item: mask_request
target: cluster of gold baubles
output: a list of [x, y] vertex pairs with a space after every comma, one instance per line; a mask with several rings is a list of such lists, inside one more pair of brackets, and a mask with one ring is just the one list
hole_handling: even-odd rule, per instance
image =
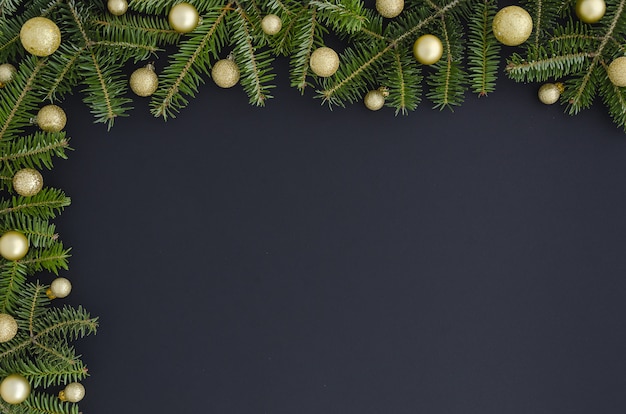
[[[5, 377], [0, 383], [0, 398], [7, 403], [13, 405], [19, 404], [25, 401], [29, 396], [31, 392], [31, 386], [27, 378], [19, 373], [14, 373]], [[77, 382], [73, 382], [66, 385], [64, 389], [60, 391], [58, 397], [62, 401], [77, 403], [83, 399], [85, 395], [85, 389], [83, 385]]]

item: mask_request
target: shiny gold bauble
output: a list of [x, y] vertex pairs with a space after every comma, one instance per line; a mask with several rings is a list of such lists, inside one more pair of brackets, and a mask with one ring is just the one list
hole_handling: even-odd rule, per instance
[[492, 27], [493, 33], [497, 40], [501, 43], [508, 46], [517, 46], [523, 43], [528, 39], [532, 32], [533, 26], [532, 18], [526, 10], [518, 6], [506, 6], [499, 10], [494, 17]]
[[116, 16], [120, 16], [126, 13], [126, 12], [128, 8], [128, 4], [127, 0], [108, 0], [107, 5], [107, 7], [110, 13]]
[[264, 33], [268, 35], [274, 35], [280, 32], [282, 25], [282, 21], [280, 17], [274, 14], [268, 14], [262, 19], [261, 24], [261, 28]]
[[626, 87], [626, 56], [621, 56], [612, 61], [608, 67], [607, 74], [610, 80], [615, 86], [622, 87]]
[[5, 64], [0, 64], [0, 85], [5, 85], [12, 81], [14, 77], [16, 72], [16, 68], [11, 64], [7, 63], [3, 63]]
[[239, 82], [240, 76], [240, 72], [238, 66], [232, 58], [226, 58], [218, 61], [212, 66], [211, 76], [216, 85], [222, 88], [229, 88], [235, 86]]
[[60, 132], [65, 126], [67, 121], [67, 117], [63, 109], [56, 105], [51, 104], [43, 107], [39, 110], [35, 119], [36, 122], [40, 129], [46, 132]]
[[129, 82], [131, 90], [140, 97], [144, 97], [151, 96], [155, 92], [158, 87], [158, 76], [155, 72], [153, 65], [149, 64], [144, 67], [136, 69], [131, 75]]
[[425, 65], [431, 65], [439, 61], [443, 54], [443, 44], [439, 38], [431, 34], [426, 34], [421, 36], [414, 42], [413, 49], [413, 53], [418, 62]]
[[13, 188], [19, 195], [26, 197], [33, 196], [39, 193], [43, 187], [43, 178], [40, 172], [31, 168], [23, 168], [15, 173], [12, 180]]
[[61, 41], [61, 33], [57, 25], [50, 19], [43, 17], [35, 17], [26, 21], [23, 25], [20, 31], [20, 39], [23, 46], [27, 51], [33, 55], [42, 57], [50, 55], [56, 51], [60, 45]]
[[389, 93], [386, 88], [378, 88], [380, 89], [370, 91], [365, 95], [364, 99], [364, 103], [367, 108], [373, 111], [377, 111], [383, 107], [385, 103], [385, 100]]
[[564, 89], [563, 84], [559, 83], [546, 83], [541, 86], [538, 91], [538, 97], [540, 101], [545, 104], [550, 105], [555, 103], [559, 100], [560, 96]]
[[340, 63], [338, 54], [331, 48], [324, 46], [318, 48], [311, 54], [310, 63], [311, 70], [318, 76], [323, 77], [330, 77], [337, 71]]
[[80, 401], [84, 398], [85, 394], [85, 389], [83, 385], [77, 382], [75, 382], [67, 385], [64, 389], [59, 392], [59, 398], [63, 401], [71, 402], [75, 403]]
[[17, 231], [11, 230], [0, 236], [0, 256], [8, 260], [18, 260], [24, 257], [27, 253], [29, 249], [29, 243], [27, 237], [22, 233]]
[[30, 394], [31, 387], [26, 378], [19, 374], [9, 374], [0, 384], [0, 397], [6, 402], [10, 404], [19, 404], [26, 400]]
[[392, 18], [396, 17], [403, 11], [404, 7], [404, 0], [376, 0], [375, 5], [376, 9], [380, 15], [386, 18]]
[[49, 299], [61, 298], [65, 298], [71, 293], [72, 287], [71, 282], [67, 278], [59, 277], [54, 279], [51, 284], [49, 288], [47, 289], [46, 293]]
[[173, 6], [169, 13], [168, 18], [170, 26], [176, 31], [180, 33], [188, 33], [194, 30], [198, 25], [200, 18], [199, 14], [196, 8], [189, 3], [183, 2]]
[[576, 14], [581, 21], [587, 23], [594, 23], [599, 21], [604, 15], [606, 11], [606, 5], [605, 0], [577, 0], [575, 7]]
[[0, 343], [9, 341], [14, 338], [17, 333], [18, 329], [18, 325], [15, 319], [10, 314], [0, 313]]

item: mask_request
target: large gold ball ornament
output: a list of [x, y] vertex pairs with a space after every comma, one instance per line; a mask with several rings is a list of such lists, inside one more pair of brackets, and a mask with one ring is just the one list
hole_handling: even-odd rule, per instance
[[324, 46], [318, 48], [311, 54], [310, 61], [310, 68], [317, 76], [324, 77], [330, 77], [338, 70], [340, 62], [338, 54], [331, 48]]
[[419, 63], [426, 65], [431, 65], [439, 61], [443, 54], [443, 44], [439, 38], [431, 34], [426, 34], [421, 36], [414, 42], [413, 51], [414, 56]]
[[174, 30], [180, 33], [188, 33], [194, 30], [198, 25], [200, 18], [198, 11], [194, 6], [187, 2], [183, 2], [177, 4], [171, 8], [168, 17], [169, 24]]
[[404, 0], [376, 0], [375, 5], [376, 9], [380, 15], [386, 18], [392, 18], [396, 17], [403, 11], [404, 7]]
[[68, 296], [71, 292], [72, 288], [71, 282], [67, 278], [59, 277], [54, 279], [51, 284], [49, 288], [47, 289], [46, 293], [49, 299], [64, 298]]
[[147, 97], [152, 95], [158, 87], [158, 76], [155, 71], [153, 65], [149, 64], [144, 67], [136, 69], [130, 76], [129, 84], [132, 91], [137, 95], [141, 97]]
[[541, 86], [538, 91], [538, 97], [541, 102], [547, 105], [555, 104], [559, 99], [564, 89], [563, 83], [546, 83]]
[[0, 256], [8, 260], [18, 260], [24, 257], [27, 253], [29, 249], [29, 243], [27, 237], [22, 233], [17, 231], [11, 230], [0, 236]]
[[35, 119], [36, 124], [38, 125], [40, 129], [46, 132], [60, 132], [65, 127], [67, 120], [67, 116], [63, 109], [56, 105], [51, 104], [42, 107], [38, 112]]
[[626, 56], [622, 56], [613, 60], [609, 65], [607, 70], [607, 74], [610, 80], [615, 86], [622, 87], [626, 87]]
[[10, 404], [19, 404], [26, 400], [30, 394], [32, 388], [26, 378], [19, 374], [9, 374], [0, 384], [0, 397], [6, 402]]
[[48, 56], [56, 51], [60, 45], [61, 41], [61, 32], [57, 25], [50, 19], [43, 17], [35, 17], [26, 21], [21, 28], [19, 37], [24, 48], [33, 55], [41, 57]]
[[264, 33], [268, 35], [275, 35], [279, 33], [282, 27], [282, 21], [280, 17], [274, 14], [268, 14], [262, 19], [261, 24], [261, 28]]
[[128, 9], [128, 4], [127, 0], [108, 0], [107, 4], [107, 8], [112, 15], [119, 16], [125, 14]]
[[211, 72], [211, 76], [216, 85], [222, 88], [230, 88], [234, 86], [239, 82], [240, 76], [240, 71], [234, 59], [230, 58], [218, 60], [213, 66]]
[[0, 343], [7, 342], [14, 338], [17, 333], [18, 329], [18, 325], [15, 319], [10, 314], [0, 313]]
[[384, 106], [386, 97], [389, 95], [387, 88], [378, 88], [380, 89], [370, 91], [365, 95], [364, 99], [364, 103], [367, 109], [374, 111], [380, 110]]
[[526, 10], [518, 6], [506, 6], [499, 10], [494, 17], [492, 25], [493, 34], [500, 43], [509, 46], [517, 46], [523, 43], [528, 39], [532, 32], [533, 26], [532, 18]]
[[16, 71], [16, 69], [12, 64], [8, 63], [3, 63], [5, 64], [0, 64], [0, 87], [2, 87], [12, 81], [15, 75]]
[[64, 389], [59, 392], [59, 400], [66, 401], [76, 403], [80, 401], [84, 398], [85, 394], [85, 389], [83, 385], [77, 382], [74, 382], [67, 385]]
[[604, 15], [606, 11], [606, 5], [605, 0], [577, 0], [575, 7], [576, 14], [581, 21], [587, 23], [595, 23], [599, 21]]
[[43, 187], [43, 178], [40, 172], [31, 168], [23, 168], [15, 173], [12, 180], [14, 190], [20, 195], [26, 197], [30, 197], [39, 193]]

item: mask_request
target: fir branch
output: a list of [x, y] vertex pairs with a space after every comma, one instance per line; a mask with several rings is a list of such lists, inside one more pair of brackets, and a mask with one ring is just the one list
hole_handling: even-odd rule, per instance
[[15, 216], [5, 216], [0, 230], [3, 233], [10, 230], [18, 230], [27, 236], [30, 247], [51, 247], [58, 239], [58, 235], [55, 224], [43, 219], [23, 215]]
[[395, 108], [396, 116], [399, 112], [405, 115], [410, 111], [415, 110], [421, 101], [422, 88], [421, 83], [422, 81], [421, 68], [416, 62], [411, 50], [396, 48], [388, 55], [388, 60], [383, 61], [383, 67], [390, 68], [384, 72], [381, 83], [388, 88], [389, 95], [386, 101], [386, 105]]
[[306, 88], [311, 85], [308, 81], [310, 57], [314, 49], [324, 44], [322, 37], [326, 31], [324, 27], [318, 23], [317, 14], [316, 10], [306, 8], [302, 13], [297, 16], [294, 39], [295, 47], [290, 59], [290, 78], [291, 86], [297, 88], [304, 95]]
[[20, 262], [26, 265], [28, 274], [35, 274], [36, 272], [47, 271], [56, 275], [58, 275], [60, 270], [69, 270], [68, 261], [70, 254], [70, 249], [65, 249], [62, 243], [57, 240], [44, 249], [31, 249], [27, 255]]
[[33, 392], [21, 405], [27, 410], [29, 414], [80, 414], [79, 408], [78, 404], [61, 401], [57, 396], [43, 393]]
[[28, 167], [28, 168], [41, 169], [43, 168], [52, 169], [53, 165], [53, 157], [58, 157], [64, 159], [68, 158], [66, 152], [71, 149], [69, 146], [69, 138], [67, 138], [65, 132], [54, 133], [48, 132], [38, 131], [33, 134], [28, 135], [24, 135], [16, 139], [6, 142], [0, 142], [0, 170], [2, 173], [12, 177], [17, 170]]
[[505, 69], [509, 77], [516, 81], [524, 81], [528, 82], [537, 81], [544, 81], [553, 78], [560, 78], [567, 75], [581, 71], [586, 65], [588, 60], [596, 57], [596, 52], [581, 52], [567, 55], [558, 55], [551, 57], [545, 57], [533, 61], [529, 61], [516, 54], [512, 55]]
[[70, 204], [70, 198], [61, 190], [50, 188], [44, 188], [37, 194], [30, 197], [21, 197], [23, 196], [14, 197], [10, 200], [4, 200], [0, 201], [0, 216], [4, 215], [25, 214], [44, 219], [48, 219], [56, 217], [58, 213]]
[[501, 47], [493, 34], [492, 26], [493, 18], [497, 10], [497, 6], [495, 0], [484, 0], [475, 4], [468, 22], [468, 54], [467, 58], [468, 64], [469, 78], [473, 92], [481, 96], [485, 96], [489, 93], [494, 91], [496, 87], [497, 74], [499, 69]]
[[[18, 261], [9, 261], [3, 260], [0, 263], [0, 313], [12, 313], [18, 308], [17, 303], [19, 297], [19, 293], [24, 291], [26, 286], [27, 268], [24, 264]], [[2, 355], [0, 352], [0, 360], [2, 360]]]
[[363, 25], [367, 23], [367, 17], [364, 11], [364, 6], [361, 0], [311, 0], [309, 4], [318, 11], [319, 19], [332, 27], [337, 33], [346, 33], [351, 34], [360, 31]]

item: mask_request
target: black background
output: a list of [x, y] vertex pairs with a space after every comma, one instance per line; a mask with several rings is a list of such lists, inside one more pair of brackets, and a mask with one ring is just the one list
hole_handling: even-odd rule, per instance
[[272, 414], [619, 413], [626, 411], [625, 345], [626, 135], [613, 124], [601, 104], [572, 118], [561, 107], [539, 104], [536, 85], [515, 84], [501, 75], [497, 91], [486, 98], [471, 97], [453, 112], [433, 110], [427, 101], [408, 116], [396, 116], [389, 107], [373, 113], [360, 104], [332, 111], [289, 87], [286, 63], [278, 60], [277, 89], [265, 108], [251, 107], [240, 87], [222, 91], [209, 80], [178, 118], [164, 122], [149, 115], [147, 100], [137, 98], [130, 118], [119, 119], [111, 131], [94, 123], [77, 95], [65, 103], [73, 153], [45, 175], [47, 184], [65, 189], [73, 203], [57, 221], [62, 240], [73, 249], [69, 273], [75, 289], [65, 303], [84, 304], [102, 323], [97, 335], [75, 343], [91, 371], [81, 409], [84, 413], [241, 413]]

